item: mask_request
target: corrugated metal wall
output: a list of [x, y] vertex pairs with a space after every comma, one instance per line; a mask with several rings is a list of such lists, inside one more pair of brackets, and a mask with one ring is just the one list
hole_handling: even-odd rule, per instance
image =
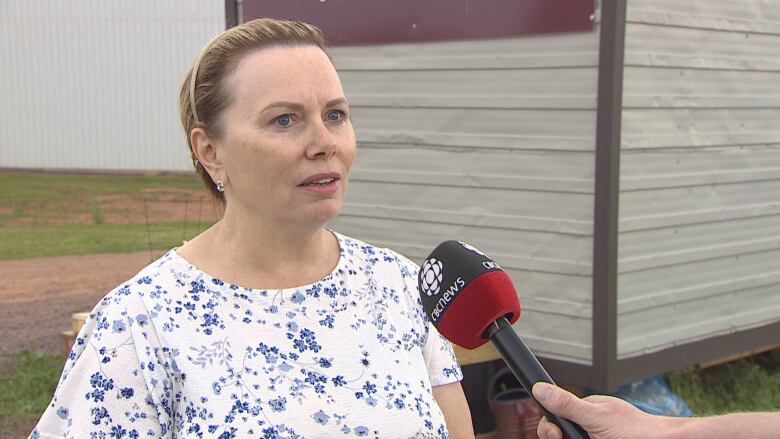
[[178, 87], [190, 63], [202, 46], [225, 26], [224, 2], [220, 0], [170, 0], [162, 2], [151, 0], [122, 1], [116, 0], [5, 0], [0, 3], [0, 128], [0, 167], [45, 168], [76, 168], [146, 170], [184, 170], [192, 168], [178, 117]]
[[598, 46], [598, 33], [593, 32], [493, 40], [337, 48], [332, 51], [352, 108], [359, 148], [343, 213], [333, 225], [338, 230], [401, 252], [419, 263], [441, 240], [462, 239], [489, 253], [507, 269], [517, 286], [525, 314], [517, 327], [533, 349], [543, 356], [590, 364], [591, 357], [593, 186]]
[[618, 345], [620, 359], [780, 320], [780, 0], [725, 1], [629, 0], [626, 31], [620, 195]]

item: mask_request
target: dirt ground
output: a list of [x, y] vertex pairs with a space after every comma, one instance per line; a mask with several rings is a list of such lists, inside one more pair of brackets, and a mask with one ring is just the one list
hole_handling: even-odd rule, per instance
[[0, 341], [0, 364], [5, 363], [9, 356], [25, 348], [34, 348], [51, 353], [64, 353], [64, 340], [61, 333], [71, 328], [71, 316], [74, 312], [89, 311], [108, 291], [133, 275], [152, 260], [160, 256], [163, 252], [152, 253], [146, 251], [128, 254], [107, 254], [53, 257], [12, 261], [0, 261], [0, 312], [0, 333], [4, 335]]
[[[65, 347], [62, 332], [71, 329], [71, 315], [75, 312], [89, 311], [111, 289], [131, 277], [144, 266], [161, 255], [165, 251], [144, 251], [130, 254], [105, 254], [52, 257], [0, 262], [0, 371], [10, 356], [25, 348], [32, 348], [51, 353], [64, 353]], [[93, 219], [90, 210], [99, 209], [105, 223], [137, 223], [167, 221], [193, 221], [206, 223], [222, 216], [217, 204], [203, 189], [149, 188], [137, 193], [94, 197], [90, 199], [78, 199], [51, 203], [44, 206], [27, 205], [31, 212], [37, 209], [38, 214], [26, 214], [17, 219], [7, 219], [5, 227], [22, 226], [33, 220], [39, 224], [76, 223], [90, 223]]]
[[[6, 364], [10, 356], [27, 347], [50, 353], [65, 355], [65, 344], [62, 332], [71, 329], [71, 316], [74, 312], [89, 311], [110, 290], [133, 275], [152, 260], [160, 256], [163, 252], [152, 253], [146, 251], [128, 254], [107, 254], [53, 257], [13, 261], [0, 261], [0, 318], [0, 365]], [[36, 423], [38, 415], [17, 418], [0, 415], [0, 438], [25, 438]]]
[[4, 224], [8, 227], [22, 227], [35, 225], [48, 225], [68, 223], [85, 224], [92, 224], [97, 210], [105, 223], [139, 223], [167, 221], [178, 221], [209, 222], [221, 217], [221, 206], [203, 189], [150, 188], [142, 190], [135, 194], [103, 195], [89, 198], [69, 199], [60, 201], [30, 202], [24, 204], [24, 208], [16, 207], [24, 213], [18, 217], [13, 216], [14, 206], [0, 206], [0, 214], [5, 214]]
[[[13, 355], [24, 349], [31, 349], [61, 355], [65, 357], [65, 342], [62, 332], [72, 329], [71, 315], [76, 312], [90, 311], [107, 292], [134, 275], [143, 267], [161, 255], [165, 251], [143, 251], [129, 254], [103, 254], [51, 257], [24, 260], [0, 261], [0, 364], [1, 373]], [[79, 223], [88, 224], [94, 222], [94, 210], [98, 208], [105, 223], [150, 222], [183, 220], [207, 223], [217, 219], [221, 214], [215, 202], [201, 189], [184, 189], [163, 188], [142, 190], [140, 194], [93, 197], [90, 201], [81, 199], [50, 203], [44, 206], [25, 205], [24, 209], [35, 213], [26, 213], [17, 218], [10, 217], [4, 224], [9, 227], [23, 226], [31, 222], [38, 224]], [[38, 415], [12, 417], [0, 415], [0, 438], [25, 438], [37, 422]], [[5, 206], [6, 211], [14, 208]]]

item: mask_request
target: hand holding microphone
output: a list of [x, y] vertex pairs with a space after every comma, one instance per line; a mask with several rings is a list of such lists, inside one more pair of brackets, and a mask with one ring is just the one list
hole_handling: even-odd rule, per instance
[[[511, 326], [520, 316], [521, 310], [515, 289], [511, 280], [498, 264], [476, 248], [459, 241], [446, 241], [435, 248], [422, 265], [419, 274], [419, 289], [424, 309], [430, 320], [443, 336], [457, 345], [467, 349], [475, 349], [490, 340], [530, 396], [533, 386], [537, 382], [555, 383]], [[549, 412], [540, 404], [546, 418], [560, 428], [566, 439], [582, 439], [590, 437], [580, 426]]]

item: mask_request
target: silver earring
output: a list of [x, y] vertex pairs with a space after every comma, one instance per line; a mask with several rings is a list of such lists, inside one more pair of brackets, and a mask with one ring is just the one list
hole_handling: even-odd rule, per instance
[[216, 187], [217, 191], [221, 193], [224, 192], [224, 184], [222, 180], [218, 180], [216, 183]]

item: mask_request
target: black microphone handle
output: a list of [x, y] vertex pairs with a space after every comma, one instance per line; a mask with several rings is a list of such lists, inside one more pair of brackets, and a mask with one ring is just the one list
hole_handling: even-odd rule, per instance
[[[533, 398], [532, 387], [537, 382], [555, 383], [534, 355], [525, 344], [506, 319], [502, 317], [489, 327], [487, 331], [490, 339], [504, 360], [508, 367], [519, 381], [528, 394]], [[589, 435], [577, 424], [551, 413], [541, 404], [537, 401], [537, 403], [547, 419], [561, 429], [564, 439], [589, 439]]]

